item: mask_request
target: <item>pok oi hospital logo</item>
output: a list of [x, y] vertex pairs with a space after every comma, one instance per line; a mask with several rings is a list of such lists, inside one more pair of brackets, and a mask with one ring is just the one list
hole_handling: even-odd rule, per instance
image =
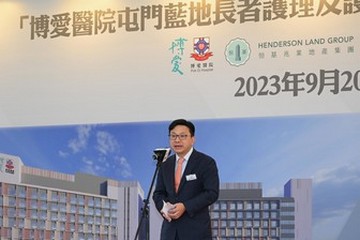
[[5, 166], [5, 172], [10, 174], [14, 174], [14, 168], [15, 170], [14, 164], [12, 160], [7, 160]]
[[193, 43], [193, 53], [191, 54], [191, 58], [193, 58], [197, 61], [203, 61], [207, 60], [212, 56], [213, 56], [212, 52], [210, 52], [210, 38], [208, 37], [201, 37], [197, 38], [194, 38]]

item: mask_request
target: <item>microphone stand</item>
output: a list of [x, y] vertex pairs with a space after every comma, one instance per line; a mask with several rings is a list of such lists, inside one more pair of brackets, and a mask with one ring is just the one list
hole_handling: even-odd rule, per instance
[[153, 159], [157, 161], [156, 168], [152, 178], [151, 185], [150, 185], [146, 199], [143, 201], [144, 205], [142, 209], [142, 215], [135, 235], [134, 240], [137, 240], [138, 236], [144, 220], [146, 220], [146, 240], [150, 240], [149, 223], [149, 206], [148, 206], [151, 193], [158, 172], [161, 165], [166, 159], [170, 152], [170, 149], [155, 149], [154, 152]]

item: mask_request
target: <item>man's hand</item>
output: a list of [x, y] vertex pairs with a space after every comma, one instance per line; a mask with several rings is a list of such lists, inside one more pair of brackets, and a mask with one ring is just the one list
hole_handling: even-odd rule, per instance
[[168, 216], [172, 219], [177, 219], [181, 217], [184, 213], [186, 211], [185, 207], [183, 203], [177, 203], [173, 205], [173, 208], [169, 209], [168, 214]]
[[170, 209], [171, 209], [175, 206], [173, 205], [168, 202], [163, 201], [163, 207], [161, 211], [162, 216], [169, 222], [172, 220], [170, 216], [168, 214]]
[[171, 219], [169, 215], [162, 211], [161, 212], [163, 217], [169, 222], [171, 222], [172, 219]]

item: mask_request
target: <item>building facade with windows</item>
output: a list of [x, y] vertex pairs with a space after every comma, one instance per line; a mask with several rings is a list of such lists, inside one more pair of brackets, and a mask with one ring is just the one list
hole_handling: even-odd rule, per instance
[[[214, 240], [295, 240], [295, 234], [296, 224], [302, 224], [296, 222], [296, 210], [297, 199], [291, 196], [277, 197], [263, 197], [261, 183], [226, 183], [221, 185], [219, 200], [210, 207], [211, 213], [211, 222]], [[309, 231], [311, 234], [311, 225], [306, 228], [301, 229], [301, 231]], [[307, 220], [311, 220], [311, 216], [307, 216]]]
[[[0, 153], [0, 240], [14, 239], [41, 240], [45, 239], [60, 240], [76, 240], [80, 239], [89, 240], [133, 240], [141, 219], [144, 196], [143, 190], [138, 182], [122, 182], [96, 176], [78, 173], [74, 175], [25, 166], [19, 157]], [[221, 183], [219, 199], [210, 208], [212, 232], [214, 240], [311, 240], [311, 214], [312, 210], [311, 179], [292, 179], [284, 186], [284, 197], [263, 197], [261, 183]], [[148, 239], [159, 240], [162, 217], [157, 211], [152, 201], [150, 201], [149, 223], [146, 218], [139, 232], [139, 240]]]
[[[78, 174], [72, 175], [25, 166], [19, 157], [4, 154], [0, 154], [0, 239], [4, 240], [11, 239], [27, 239], [35, 240], [52, 239], [56, 240], [79, 239], [89, 240], [96, 239], [130, 240], [134, 239], [141, 213], [141, 208], [143, 204], [143, 191], [138, 182], [121, 182], [85, 174]], [[139, 239], [144, 239], [144, 229], [140, 229]]]
[[[311, 222], [311, 194], [307, 194], [310, 198], [304, 198], [301, 193], [310, 193], [312, 188], [310, 179], [291, 179], [285, 186], [284, 197], [264, 197], [262, 191], [262, 183], [222, 183], [220, 187], [220, 192], [218, 200], [210, 206], [211, 224], [214, 240], [303, 240], [298, 236], [305, 236], [312, 232], [311, 224], [306, 223]], [[156, 240], [160, 239], [160, 230], [162, 219], [160, 215], [153, 204], [151, 204], [150, 215], [150, 224], [151, 240]]]

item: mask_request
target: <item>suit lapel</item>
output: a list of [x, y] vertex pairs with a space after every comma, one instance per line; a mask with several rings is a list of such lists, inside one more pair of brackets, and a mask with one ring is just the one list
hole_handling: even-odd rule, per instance
[[172, 157], [167, 160], [168, 161], [170, 161], [168, 172], [169, 174], [168, 173], [169, 179], [168, 177], [168, 182], [171, 183], [172, 188], [175, 194], [175, 166], [176, 158], [174, 154]]
[[186, 180], [186, 176], [194, 172], [193, 170], [196, 165], [196, 153], [195, 149], [194, 149], [188, 160], [186, 167], [181, 178], [180, 184], [178, 192], [180, 192], [183, 185], [185, 184]]

